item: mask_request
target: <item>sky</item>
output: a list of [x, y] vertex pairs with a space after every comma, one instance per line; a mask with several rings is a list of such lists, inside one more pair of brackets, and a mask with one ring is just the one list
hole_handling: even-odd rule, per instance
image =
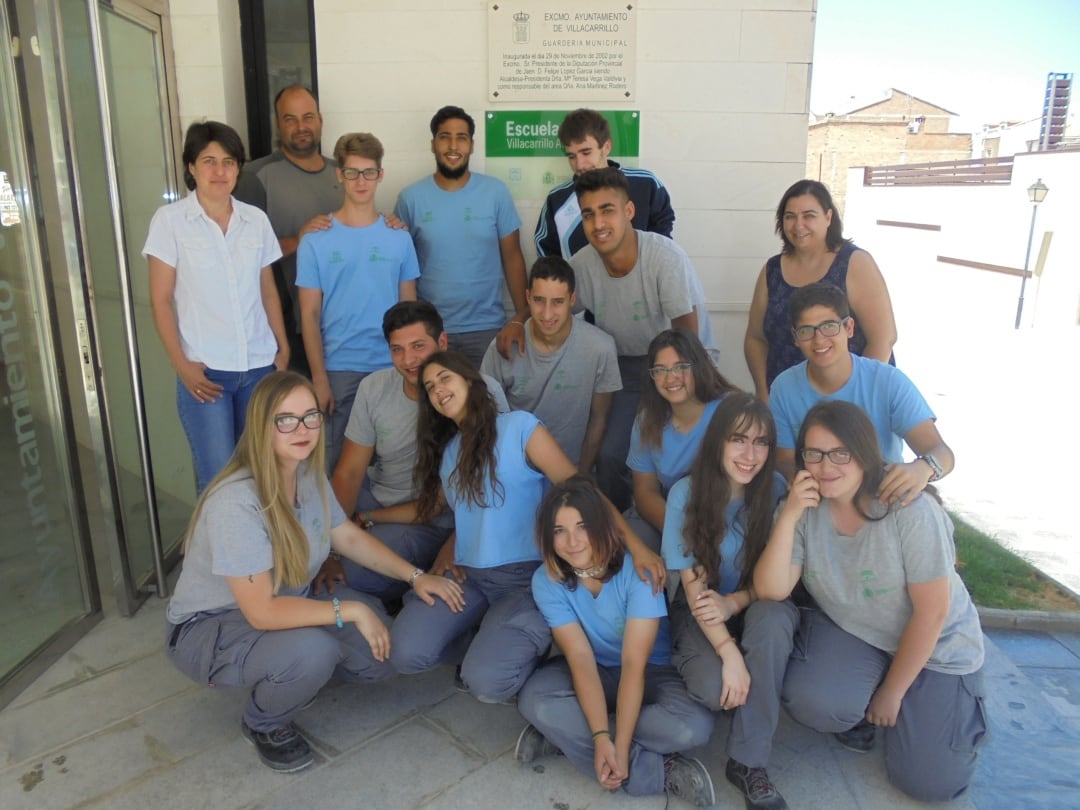
[[968, 132], [980, 130], [983, 124], [1040, 117], [1048, 73], [1074, 73], [1071, 112], [1080, 109], [1080, 0], [846, 0], [818, 0], [810, 106], [813, 113], [842, 112], [883, 97], [890, 86], [957, 113], [953, 131]]

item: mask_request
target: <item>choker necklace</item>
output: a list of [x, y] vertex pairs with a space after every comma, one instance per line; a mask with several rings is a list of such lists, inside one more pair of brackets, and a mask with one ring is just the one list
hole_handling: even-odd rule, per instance
[[590, 579], [597, 578], [603, 575], [607, 569], [606, 565], [601, 566], [600, 565], [586, 569], [580, 569], [572, 567], [573, 572], [577, 578]]

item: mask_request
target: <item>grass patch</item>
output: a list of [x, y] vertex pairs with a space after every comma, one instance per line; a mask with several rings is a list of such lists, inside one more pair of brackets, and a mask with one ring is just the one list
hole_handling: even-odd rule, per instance
[[1080, 612], [1080, 602], [1045, 577], [1032, 565], [994, 540], [950, 513], [954, 525], [959, 574], [965, 583], [974, 602], [983, 607], [1017, 610], [1038, 610], [1062, 612]]

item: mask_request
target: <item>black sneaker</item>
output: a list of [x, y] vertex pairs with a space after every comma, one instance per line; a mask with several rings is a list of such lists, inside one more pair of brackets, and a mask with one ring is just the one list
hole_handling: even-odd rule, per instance
[[715, 794], [711, 778], [706, 768], [699, 760], [679, 754], [672, 754], [664, 758], [664, 787], [668, 793], [689, 802], [698, 807], [709, 807], [715, 804]]
[[847, 731], [835, 733], [833, 737], [845, 748], [856, 753], [869, 753], [874, 747], [875, 741], [876, 727], [863, 719], [855, 726]]
[[462, 677], [462, 666], [458, 664], [455, 668], [454, 679], [454, 686], [457, 691], [461, 693], [468, 694], [469, 690]]
[[314, 761], [314, 756], [307, 741], [291, 723], [268, 732], [254, 731], [242, 720], [242, 734], [247, 741], [254, 745], [260, 758], [264, 764], [273, 770], [282, 773], [292, 773], [310, 766]]
[[530, 763], [537, 759], [545, 756], [561, 754], [560, 750], [544, 736], [532, 724], [528, 724], [519, 735], [515, 748], [515, 759], [521, 763]]
[[765, 768], [751, 768], [738, 762], [730, 757], [725, 768], [725, 778], [743, 794], [746, 810], [787, 810], [788, 806], [769, 778]]

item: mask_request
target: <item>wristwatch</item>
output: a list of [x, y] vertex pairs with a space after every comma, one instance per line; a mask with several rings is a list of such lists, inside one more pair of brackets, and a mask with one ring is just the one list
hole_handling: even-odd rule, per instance
[[932, 474], [928, 482], [935, 482], [941, 479], [945, 474], [943, 468], [933, 455], [928, 453], [923, 455], [918, 456], [918, 460], [924, 461], [932, 468]]

